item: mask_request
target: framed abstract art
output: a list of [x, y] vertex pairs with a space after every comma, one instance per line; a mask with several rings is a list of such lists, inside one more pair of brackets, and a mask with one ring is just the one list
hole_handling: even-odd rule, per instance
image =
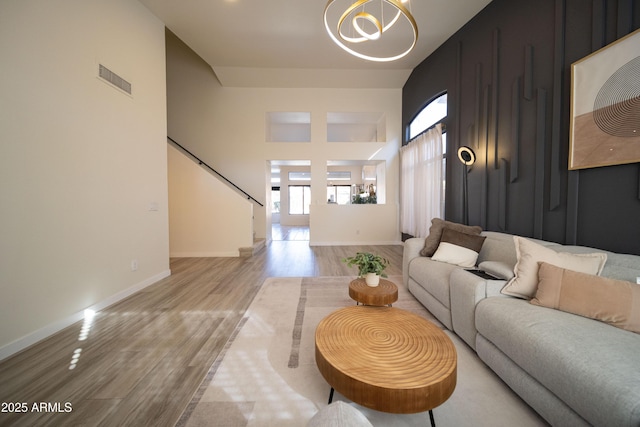
[[640, 162], [640, 29], [572, 64], [571, 120], [570, 135], [569, 166], [571, 170], [629, 163]]

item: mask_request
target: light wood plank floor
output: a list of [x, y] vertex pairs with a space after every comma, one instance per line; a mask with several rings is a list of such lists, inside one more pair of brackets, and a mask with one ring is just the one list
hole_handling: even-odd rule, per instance
[[310, 241], [310, 231], [309, 226], [285, 226], [276, 223], [272, 225], [272, 240], [279, 241], [279, 240], [286, 241]]
[[[96, 314], [92, 322], [79, 322], [22, 352], [0, 363], [0, 402], [9, 410], [9, 403], [28, 403], [28, 414], [0, 412], [0, 426], [173, 426], [243, 315], [263, 281], [268, 277], [329, 276], [353, 276], [358, 272], [340, 261], [343, 257], [352, 255], [357, 251], [371, 251], [391, 260], [388, 275], [401, 275], [402, 245], [379, 246], [309, 247], [308, 242], [294, 241], [274, 241], [253, 258], [183, 258], [171, 260], [171, 276]], [[33, 403], [50, 403], [48, 410], [61, 412], [33, 412]]]

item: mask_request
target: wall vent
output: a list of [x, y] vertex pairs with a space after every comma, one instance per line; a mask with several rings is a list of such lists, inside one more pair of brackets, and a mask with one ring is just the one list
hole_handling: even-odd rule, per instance
[[131, 84], [101, 64], [99, 66], [99, 77], [100, 77], [113, 85], [131, 95], [132, 91], [132, 87]]

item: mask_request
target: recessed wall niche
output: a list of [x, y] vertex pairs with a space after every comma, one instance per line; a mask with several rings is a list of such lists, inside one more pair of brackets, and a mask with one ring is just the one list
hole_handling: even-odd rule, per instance
[[311, 142], [311, 112], [266, 112], [265, 137], [266, 142]]
[[327, 112], [327, 142], [386, 142], [386, 117], [384, 113], [378, 112]]

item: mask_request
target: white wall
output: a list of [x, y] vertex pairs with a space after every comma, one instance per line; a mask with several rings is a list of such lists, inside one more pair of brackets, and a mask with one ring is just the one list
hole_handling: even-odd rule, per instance
[[239, 256], [239, 248], [251, 247], [253, 243], [252, 226], [252, 204], [247, 200], [237, 195], [234, 191], [173, 146], [168, 146], [169, 204], [170, 257], [220, 257]]
[[[164, 25], [143, 6], [135, 0], [61, 1], [0, 1], [0, 128], [2, 132], [0, 149], [0, 359], [81, 318], [85, 308], [100, 308], [169, 274], [166, 151], [166, 115]], [[133, 84], [133, 96], [128, 96], [96, 77], [100, 62]], [[138, 271], [131, 270], [132, 260], [138, 260]]]
[[[311, 160], [312, 204], [326, 204], [326, 173], [328, 160], [386, 160], [386, 187], [383, 192], [387, 204], [398, 207], [399, 169], [398, 152], [401, 142], [401, 89], [346, 89], [228, 88], [220, 85], [210, 67], [176, 37], [168, 32], [167, 46], [168, 76], [168, 120], [169, 135], [198, 155], [246, 191], [261, 201], [267, 200], [265, 189], [270, 188], [266, 171], [269, 160]], [[386, 116], [386, 142], [327, 142], [327, 112], [380, 112]], [[265, 142], [265, 114], [278, 111], [311, 112], [311, 142], [301, 143]], [[254, 206], [255, 227], [256, 237], [266, 237], [269, 214], [263, 208]], [[397, 216], [390, 225], [396, 235], [395, 242], [401, 241]], [[356, 215], [349, 222], [357, 221], [358, 212], [350, 211], [345, 215]], [[313, 235], [320, 235], [325, 231], [317, 228]], [[311, 209], [322, 216], [325, 211]], [[326, 221], [317, 221], [319, 228]], [[378, 241], [374, 237], [370, 242]]]
[[353, 205], [319, 204], [311, 206], [310, 241], [311, 245], [351, 245], [374, 244], [382, 245], [398, 243], [396, 224], [398, 217], [398, 205], [359, 204]]

